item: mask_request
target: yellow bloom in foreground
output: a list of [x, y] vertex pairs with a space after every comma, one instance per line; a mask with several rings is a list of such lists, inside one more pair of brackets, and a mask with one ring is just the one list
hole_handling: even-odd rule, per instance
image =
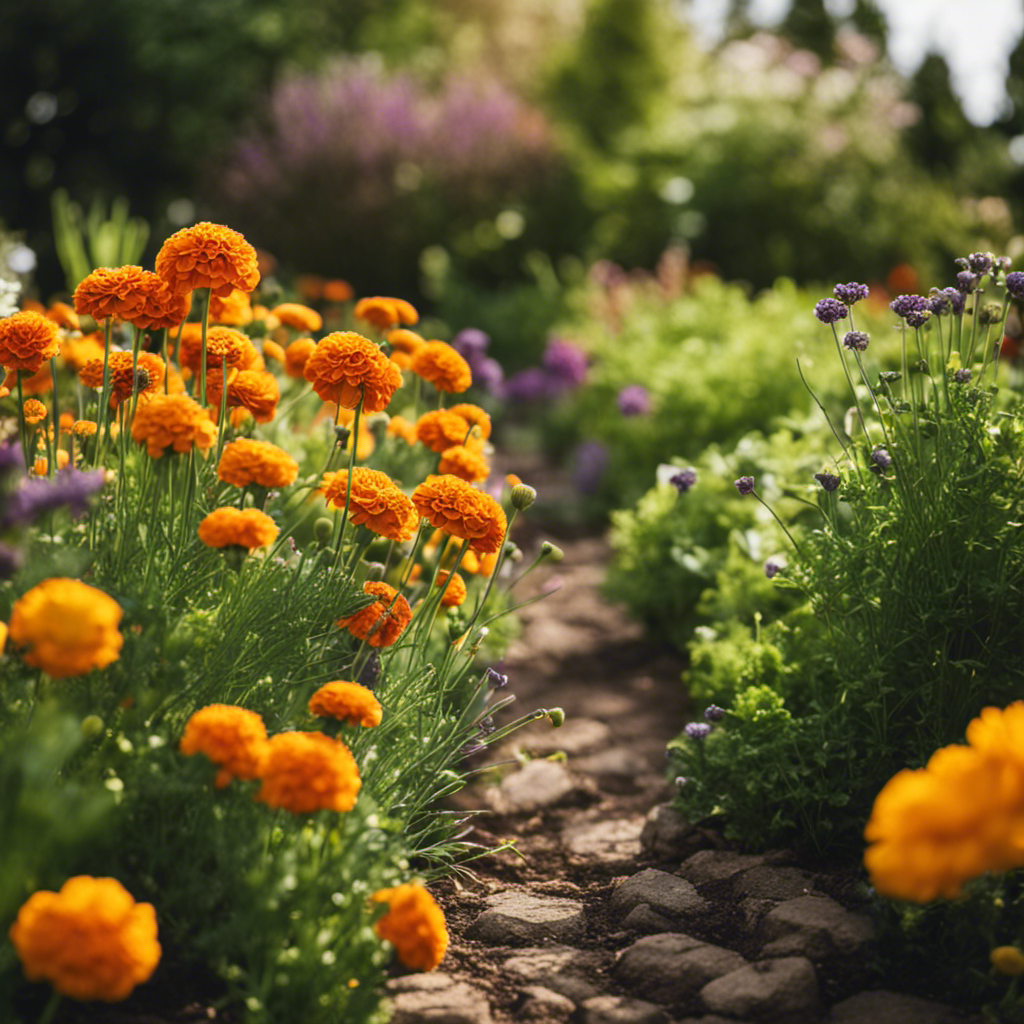
[[338, 680], [326, 683], [313, 694], [308, 704], [311, 713], [318, 716], [333, 718], [364, 727], [374, 727], [380, 724], [382, 717], [382, 707], [373, 694], [368, 688], [358, 683]]
[[201, 752], [220, 767], [214, 783], [217, 788], [225, 787], [233, 778], [248, 780], [258, 778], [267, 745], [267, 734], [263, 720], [258, 713], [240, 707], [221, 704], [212, 704], [197, 710], [188, 720], [180, 744], [180, 751], [188, 757]]
[[155, 910], [150, 903], [137, 903], [116, 879], [79, 876], [67, 880], [59, 892], [41, 891], [34, 893], [20, 910], [9, 935], [29, 981], [48, 980], [59, 993], [81, 1001], [119, 1001], [127, 998], [135, 986], [149, 980], [161, 957]]
[[123, 642], [118, 626], [123, 611], [116, 601], [100, 590], [75, 580], [64, 578], [50, 578], [32, 588], [14, 603], [9, 624], [9, 636], [12, 643], [23, 650], [22, 657], [27, 664], [41, 669], [55, 679], [85, 674], [93, 669], [105, 667], [118, 658]]
[[406, 966], [418, 971], [432, 971], [440, 964], [448, 947], [449, 937], [443, 912], [427, 889], [415, 882], [376, 892], [372, 897], [373, 902], [388, 904], [388, 910], [374, 925], [376, 933], [393, 945], [399, 958]]
[[260, 775], [263, 783], [256, 798], [271, 807], [282, 808], [296, 814], [312, 813], [319, 810], [348, 811], [355, 805], [361, 785], [357, 764], [344, 744], [321, 733], [301, 732], [286, 732], [269, 739]]

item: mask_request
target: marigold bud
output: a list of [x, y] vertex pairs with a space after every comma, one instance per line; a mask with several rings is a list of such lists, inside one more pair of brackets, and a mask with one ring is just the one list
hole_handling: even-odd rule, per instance
[[540, 553], [540, 558], [549, 558], [554, 562], [561, 562], [564, 558], [564, 550], [549, 541], [544, 541], [541, 546]]
[[324, 546], [329, 544], [333, 535], [334, 525], [332, 520], [325, 517], [321, 517], [316, 520], [313, 527], [313, 534], [316, 541], [319, 545]]
[[511, 502], [514, 508], [520, 511], [523, 511], [531, 506], [535, 502], [537, 495], [537, 491], [533, 487], [521, 483], [514, 486], [511, 491]]
[[559, 707], [546, 710], [546, 714], [554, 728], [559, 728], [565, 723], [565, 713], [563, 708]]

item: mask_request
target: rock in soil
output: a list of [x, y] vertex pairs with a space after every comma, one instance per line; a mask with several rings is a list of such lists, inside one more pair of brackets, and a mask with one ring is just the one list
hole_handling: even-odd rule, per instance
[[684, 933], [666, 933], [641, 938], [623, 951], [614, 968], [615, 978], [627, 989], [658, 1003], [669, 1005], [685, 1004], [690, 1001], [710, 981], [735, 972], [748, 962], [737, 953], [704, 943]]
[[612, 892], [611, 907], [613, 912], [625, 915], [634, 908], [644, 904], [657, 913], [671, 919], [683, 923], [707, 916], [708, 904], [697, 892], [692, 883], [669, 873], [651, 868], [642, 871], [623, 882]]
[[479, 992], [463, 982], [457, 982], [446, 974], [434, 973], [407, 976], [390, 981], [387, 987], [392, 996], [393, 1013], [392, 1024], [493, 1024], [488, 1002]]
[[499, 813], [529, 812], [542, 808], [551, 807], [568, 800], [576, 800], [586, 795], [586, 787], [560, 762], [540, 759], [529, 762], [519, 770], [505, 777], [496, 791], [492, 791], [489, 801]]
[[812, 1024], [817, 1020], [818, 986], [814, 968], [810, 961], [801, 956], [756, 962], [720, 977], [706, 985], [700, 990], [700, 997], [706, 1007], [713, 1012], [741, 1018], [753, 1017], [759, 1020], [785, 1022], [789, 1024]]
[[518, 1019], [539, 1024], [561, 1024], [568, 1022], [577, 1007], [573, 1001], [560, 994], [542, 986], [532, 985], [523, 990], [517, 1014]]
[[669, 1018], [661, 1008], [653, 1004], [640, 1000], [631, 999], [619, 996], [605, 995], [590, 999], [583, 1003], [583, 1024], [668, 1024]]
[[782, 902], [761, 920], [760, 937], [768, 943], [762, 950], [762, 955], [771, 956], [798, 954], [816, 959], [837, 955], [851, 956], [856, 954], [874, 937], [874, 929], [868, 917], [847, 910], [835, 901], [826, 897], [806, 896]]
[[479, 915], [466, 933], [468, 937], [499, 945], [528, 946], [545, 941], [570, 942], [581, 937], [584, 930], [583, 906], [578, 901], [533, 895], [523, 891], [511, 890], [486, 898], [488, 909]]
[[912, 996], [880, 990], [862, 992], [834, 1005], [825, 1019], [828, 1024], [982, 1024], [979, 1017], [966, 1017], [946, 1005]]

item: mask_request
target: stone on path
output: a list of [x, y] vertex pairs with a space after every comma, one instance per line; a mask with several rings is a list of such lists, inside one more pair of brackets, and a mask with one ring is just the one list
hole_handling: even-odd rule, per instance
[[669, 1019], [661, 1008], [648, 1002], [611, 995], [602, 995], [583, 1002], [583, 1024], [668, 1024]]
[[625, 915], [636, 907], [646, 905], [656, 913], [677, 921], [692, 921], [706, 915], [709, 905], [696, 891], [692, 883], [669, 873], [650, 868], [642, 871], [621, 883], [613, 892], [611, 898], [611, 907], [614, 912]]
[[448, 975], [438, 972], [426, 974], [414, 974], [388, 981], [387, 988], [392, 995], [393, 1012], [392, 1024], [493, 1024], [488, 1001], [481, 993], [462, 982], [457, 982]]
[[532, 945], [545, 941], [571, 942], [581, 937], [585, 929], [582, 903], [573, 900], [533, 895], [519, 890], [509, 890], [486, 898], [488, 909], [479, 915], [466, 932], [467, 937], [501, 945]]
[[649, 771], [650, 767], [646, 758], [635, 751], [625, 747], [609, 747], [608, 749], [584, 757], [572, 759], [572, 768], [578, 772], [606, 778], [633, 780]]
[[614, 968], [615, 977], [627, 989], [637, 992], [658, 1003], [677, 1004], [686, 1002], [710, 982], [722, 976], [735, 973], [748, 962], [739, 954], [703, 942], [683, 933], [663, 933], [642, 938], [624, 950]]
[[540, 1024], [562, 1024], [569, 1021], [576, 1007], [573, 1001], [558, 993], [539, 985], [532, 985], [525, 988], [521, 995], [522, 999], [516, 1015], [516, 1020], [536, 1022]]
[[722, 845], [724, 841], [713, 832], [693, 825], [668, 802], [655, 806], [648, 814], [640, 837], [644, 856], [657, 861], [681, 860], [699, 850]]
[[699, 850], [684, 861], [680, 868], [680, 874], [696, 885], [731, 878], [743, 871], [754, 867], [763, 866], [767, 863], [770, 856], [784, 856], [784, 854], [741, 854], [731, 850], [708, 850]]
[[611, 737], [611, 729], [606, 723], [592, 719], [568, 717], [563, 726], [556, 730], [548, 726], [541, 731], [534, 728], [521, 732], [517, 739], [517, 746], [536, 755], [543, 756], [563, 751], [570, 755], [579, 755], [589, 753], [608, 745]]
[[569, 798], [581, 795], [585, 790], [561, 762], [538, 759], [529, 762], [517, 771], [505, 776], [497, 790], [490, 791], [491, 803], [499, 813], [526, 812], [553, 806]]
[[706, 1007], [713, 1012], [741, 1018], [754, 1017], [760, 1020], [812, 1021], [817, 1019], [815, 1013], [818, 1003], [818, 988], [816, 974], [810, 961], [802, 957], [790, 957], [756, 962], [719, 977], [704, 986], [700, 992], [700, 997]]
[[763, 864], [748, 869], [735, 876], [733, 884], [733, 894], [738, 897], [749, 897], [780, 901], [793, 899], [810, 894], [821, 895], [814, 887], [814, 877], [807, 872], [793, 867], [776, 867]]
[[502, 968], [513, 977], [549, 988], [579, 1004], [602, 993], [586, 979], [596, 976], [606, 961], [606, 956], [592, 951], [582, 951], [563, 946], [525, 949], [506, 960]]
[[638, 817], [580, 822], [570, 826], [562, 832], [562, 841], [568, 852], [576, 857], [604, 864], [610, 864], [635, 861], [640, 854], [640, 835], [643, 819]]
[[763, 955], [774, 956], [795, 954], [817, 959], [835, 955], [852, 956], [873, 939], [874, 931], [870, 918], [847, 910], [838, 903], [826, 897], [806, 896], [780, 903], [761, 920], [760, 935], [768, 943], [762, 950]]
[[673, 931], [674, 925], [670, 919], [655, 911], [646, 904], [641, 904], [632, 909], [621, 922], [624, 930], [646, 935], [655, 934]]
[[968, 1024], [968, 1021], [981, 1023], [978, 1017], [966, 1018], [954, 1009], [942, 1004], [917, 997], [881, 990], [862, 992], [834, 1005], [825, 1019], [828, 1024]]

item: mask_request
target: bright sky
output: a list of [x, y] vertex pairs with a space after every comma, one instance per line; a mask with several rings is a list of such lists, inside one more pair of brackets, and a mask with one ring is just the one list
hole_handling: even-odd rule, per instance
[[[961, 97], [967, 115], [976, 123], [988, 124], [998, 116], [1005, 99], [1004, 87], [1009, 55], [1024, 30], [1024, 3], [1017, 0], [877, 0], [888, 19], [890, 56], [900, 71], [912, 74], [930, 49], [943, 54], [950, 66], [954, 86]], [[694, 22], [709, 39], [716, 38], [728, 7], [728, 0], [691, 0]], [[778, 23], [789, 8], [790, 0], [752, 0], [751, 13], [754, 20], [767, 26]], [[828, 6], [839, 15], [853, 8], [851, 0], [826, 0]]]

